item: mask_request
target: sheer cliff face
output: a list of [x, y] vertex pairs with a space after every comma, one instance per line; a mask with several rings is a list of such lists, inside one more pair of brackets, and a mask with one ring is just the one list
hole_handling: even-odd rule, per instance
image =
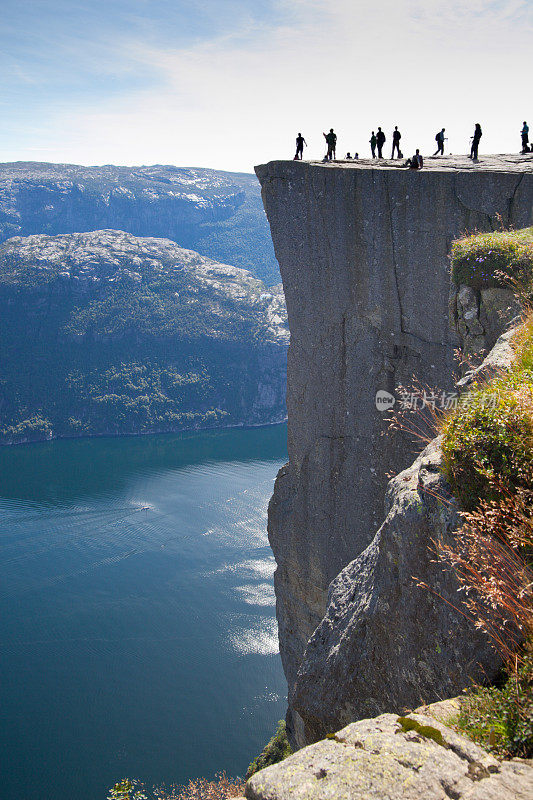
[[440, 391], [452, 388], [454, 336], [449, 327], [450, 280], [448, 255], [452, 239], [467, 229], [490, 229], [498, 214], [518, 227], [531, 224], [533, 185], [530, 163], [495, 157], [473, 170], [470, 162], [430, 161], [420, 174], [388, 165], [275, 162], [256, 168], [284, 284], [291, 335], [288, 370], [289, 462], [279, 473], [269, 511], [269, 537], [277, 561], [276, 588], [281, 655], [288, 680], [290, 708], [296, 674], [308, 640], [325, 612], [328, 585], [343, 567], [359, 555], [375, 535], [383, 519], [383, 503], [388, 474], [405, 468], [413, 459], [417, 447], [404, 438], [388, 434], [374, 400], [379, 389], [393, 393], [397, 386], [411, 384], [414, 375], [424, 384]]

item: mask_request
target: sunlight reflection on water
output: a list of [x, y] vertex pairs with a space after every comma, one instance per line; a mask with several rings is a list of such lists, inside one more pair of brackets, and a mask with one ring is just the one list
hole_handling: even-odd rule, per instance
[[[4, 719], [0, 739], [6, 770], [2, 786], [2, 800], [42, 796], [42, 785], [57, 800], [73, 796], [80, 800], [103, 797], [111, 783], [127, 774], [138, 775], [149, 783], [170, 783], [221, 770], [240, 775], [270, 737], [285, 709], [286, 687], [279, 660], [272, 580], [275, 566], [266, 535], [266, 511], [276, 473], [285, 460], [285, 426], [277, 430], [230, 431], [220, 435], [61, 442], [0, 452], [0, 641], [3, 651], [0, 675]], [[208, 738], [209, 748], [198, 748], [197, 741]], [[219, 735], [221, 720], [226, 734]]]

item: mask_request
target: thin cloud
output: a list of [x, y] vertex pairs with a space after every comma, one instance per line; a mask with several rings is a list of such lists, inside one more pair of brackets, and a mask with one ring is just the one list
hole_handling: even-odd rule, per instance
[[149, 76], [145, 88], [126, 91], [112, 99], [76, 105], [55, 117], [51, 126], [57, 130], [57, 143], [43, 142], [57, 153], [57, 159], [90, 163], [143, 163], [164, 162], [250, 171], [255, 162], [292, 155], [294, 134], [302, 129], [310, 146], [307, 155], [320, 158], [324, 146], [321, 131], [333, 125], [338, 130], [340, 149], [366, 153], [370, 130], [381, 124], [387, 132], [397, 123], [404, 132], [404, 150], [434, 148], [434, 131], [446, 126], [452, 151], [466, 151], [473, 122], [479, 118], [485, 127], [484, 150], [518, 150], [518, 126], [527, 115], [523, 105], [523, 91], [513, 90], [520, 77], [529, 72], [532, 6], [522, 0], [460, 2], [453, 0], [444, 5], [436, 0], [383, 0], [377, 13], [376, 3], [339, 0], [333, 4], [319, 0], [276, 2], [276, 12], [269, 24], [250, 13], [242, 14], [220, 33], [186, 47], [155, 47], [152, 39], [125, 37], [113, 43], [113, 59], [133, 74]]

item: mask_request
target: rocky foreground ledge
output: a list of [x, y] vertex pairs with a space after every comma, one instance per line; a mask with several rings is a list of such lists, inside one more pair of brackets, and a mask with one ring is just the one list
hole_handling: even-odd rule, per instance
[[434, 717], [432, 705], [405, 717], [389, 714], [351, 724], [327, 739], [302, 749], [279, 764], [267, 768], [255, 774], [246, 785], [245, 797], [250, 800], [530, 800], [533, 796], [533, 762], [518, 759], [501, 762], [469, 740], [459, 735], [437, 719], [440, 704], [435, 704], [438, 710]]

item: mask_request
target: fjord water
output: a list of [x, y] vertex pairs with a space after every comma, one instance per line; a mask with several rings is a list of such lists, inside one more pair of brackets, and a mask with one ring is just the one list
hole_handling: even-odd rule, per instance
[[212, 777], [220, 769], [240, 776], [272, 733], [286, 706], [286, 687], [278, 654], [273, 589], [274, 562], [266, 537], [266, 509], [278, 467], [286, 460], [286, 426], [133, 438], [72, 440], [0, 449], [0, 622], [2, 655], [0, 659], [2, 799], [99, 800], [113, 782], [125, 776], [142, 778], [147, 784], [181, 782], [196, 776]]

